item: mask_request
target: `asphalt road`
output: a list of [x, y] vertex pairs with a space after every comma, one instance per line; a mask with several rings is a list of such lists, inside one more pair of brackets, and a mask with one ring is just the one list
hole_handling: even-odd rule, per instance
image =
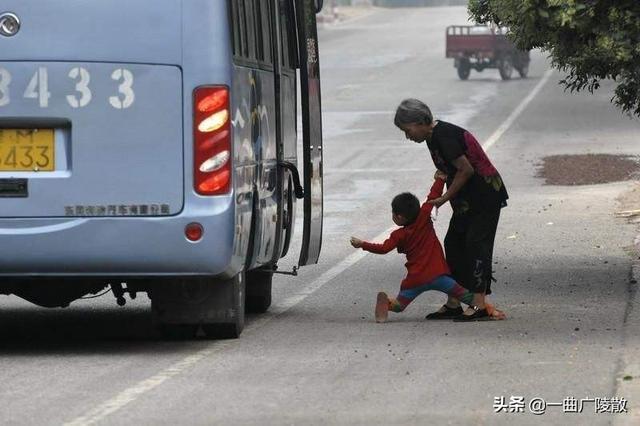
[[[566, 93], [556, 84], [562, 75], [549, 72], [545, 55], [533, 51], [530, 78], [501, 82], [496, 69], [472, 74], [469, 82], [458, 81], [452, 62], [444, 58], [444, 26], [467, 21], [465, 8], [383, 9], [320, 30], [325, 143], [325, 233], [320, 265], [302, 269], [298, 278], [279, 276], [274, 283], [274, 304], [269, 314], [251, 317], [241, 339], [230, 341], [163, 342], [152, 328], [148, 300], [142, 296], [120, 309], [112, 298], [79, 301], [63, 311], [38, 308], [11, 296], [0, 299], [0, 421], [4, 424], [370, 424], [610, 424], [626, 414], [593, 414], [595, 402], [587, 402], [583, 413], [565, 414], [562, 406], [548, 405], [546, 414], [494, 412], [494, 398], [541, 398], [552, 404], [571, 398], [631, 398], [620, 385], [629, 338], [624, 323], [629, 310], [629, 280], [632, 261], [627, 249], [636, 234], [633, 227], [613, 217], [619, 195], [630, 189], [630, 182], [578, 187], [547, 186], [536, 176], [537, 164], [544, 155], [583, 153], [638, 154], [639, 121], [626, 118], [609, 103], [613, 87], [607, 83], [596, 95]], [[425, 314], [438, 308], [445, 298], [439, 294], [422, 295], [402, 314], [391, 314], [388, 324], [376, 324], [373, 319], [374, 298], [379, 289], [394, 294], [404, 273], [404, 259], [394, 252], [382, 257], [355, 250], [347, 243], [351, 234], [369, 240], [391, 229], [390, 200], [397, 192], [411, 191], [422, 197], [430, 186], [434, 169], [425, 146], [408, 142], [392, 123], [394, 109], [404, 97], [419, 97], [431, 106], [437, 118], [452, 121], [472, 131], [482, 143], [492, 142], [487, 152], [505, 179], [511, 198], [502, 215], [496, 242], [494, 302], [508, 313], [507, 321], [466, 324], [424, 321]], [[435, 227], [443, 238], [451, 209], [442, 207]], [[298, 260], [295, 245], [280, 267], [288, 269]]]

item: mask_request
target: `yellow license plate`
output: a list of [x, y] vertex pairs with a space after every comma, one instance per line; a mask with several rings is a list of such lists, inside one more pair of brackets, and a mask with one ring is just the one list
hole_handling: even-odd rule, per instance
[[51, 171], [55, 170], [54, 129], [0, 129], [0, 171]]

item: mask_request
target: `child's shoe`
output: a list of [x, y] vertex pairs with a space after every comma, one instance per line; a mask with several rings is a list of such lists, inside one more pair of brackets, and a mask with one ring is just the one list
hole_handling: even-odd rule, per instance
[[382, 323], [387, 321], [389, 308], [389, 299], [386, 293], [380, 291], [377, 296], [377, 300], [375, 310], [375, 318], [377, 323]]

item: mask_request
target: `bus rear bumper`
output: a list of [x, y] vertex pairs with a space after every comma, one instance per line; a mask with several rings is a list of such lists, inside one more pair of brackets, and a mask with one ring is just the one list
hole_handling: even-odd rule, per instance
[[[242, 266], [238, 256], [234, 256], [234, 219], [231, 210], [226, 210], [219, 214], [202, 217], [190, 217], [185, 215], [161, 217], [42, 219], [0, 219], [0, 276], [23, 278], [42, 276], [115, 277], [209, 276], [236, 273]], [[205, 231], [198, 242], [190, 242], [185, 235], [185, 227], [192, 222], [200, 223]]]

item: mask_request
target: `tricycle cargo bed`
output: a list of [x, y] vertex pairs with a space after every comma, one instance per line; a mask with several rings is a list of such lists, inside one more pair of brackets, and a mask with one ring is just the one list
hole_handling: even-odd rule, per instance
[[483, 53], [484, 57], [491, 57], [495, 56], [497, 52], [514, 50], [515, 46], [508, 40], [505, 34], [507, 30], [480, 26], [448, 26], [446, 36], [446, 58], [453, 58]]
[[518, 49], [507, 37], [508, 28], [489, 26], [466, 26], [454, 25], [446, 28], [446, 58], [454, 58], [454, 64], [460, 79], [467, 80], [472, 69], [480, 72], [488, 68], [497, 68], [503, 80], [510, 80], [514, 67], [522, 78], [526, 77], [528, 73], [529, 59], [529, 53]]

